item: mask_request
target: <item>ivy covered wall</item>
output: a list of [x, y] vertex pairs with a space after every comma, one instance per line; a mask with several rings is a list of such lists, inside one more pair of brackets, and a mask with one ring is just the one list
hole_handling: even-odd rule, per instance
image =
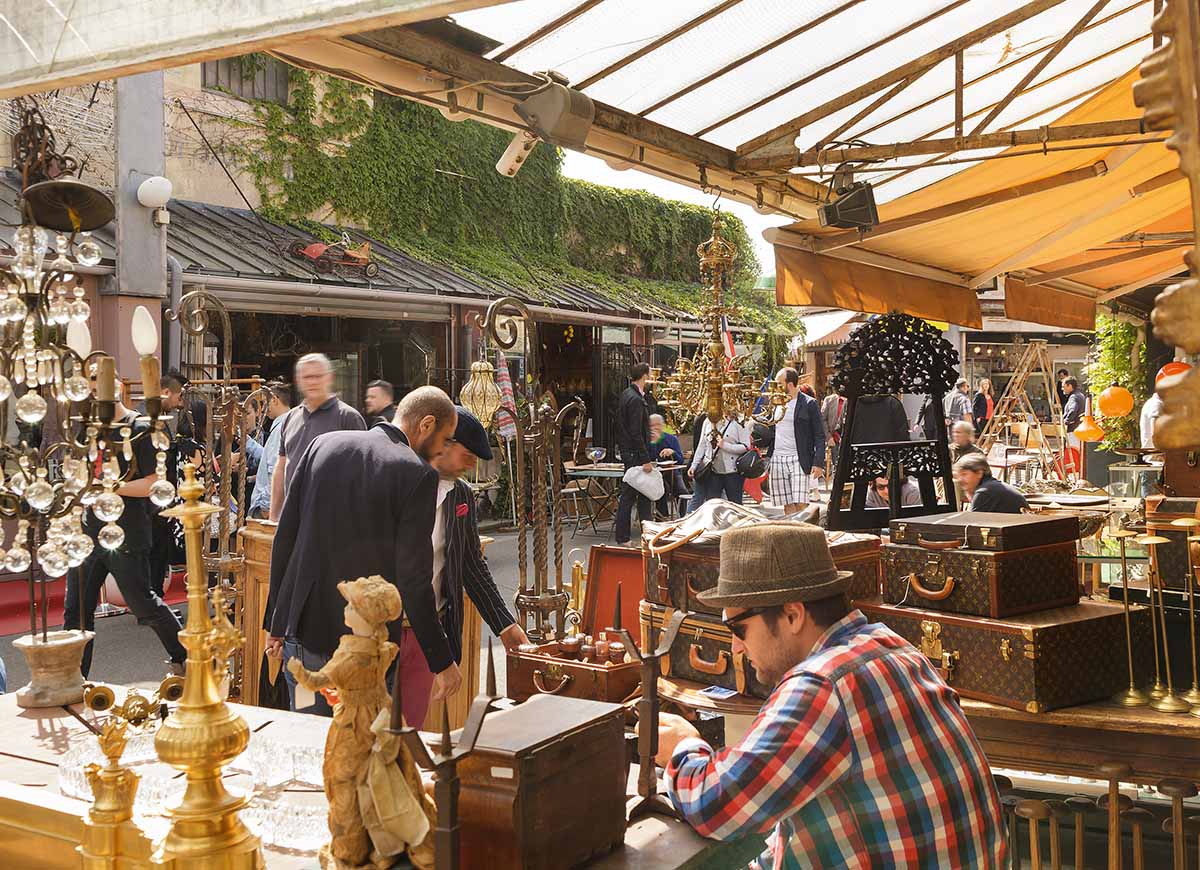
[[[322, 222], [354, 224], [409, 254], [514, 284], [537, 296], [538, 287], [567, 282], [615, 293], [635, 308], [646, 299], [693, 311], [701, 304], [696, 246], [711, 234], [711, 212], [706, 208], [563, 177], [559, 151], [541, 142], [513, 179], [496, 173], [495, 164], [511, 137], [507, 132], [468, 120], [452, 124], [431, 108], [376, 92], [373, 103], [362, 86], [293, 69], [289, 107], [265, 103], [255, 107], [265, 136], [245, 136], [233, 157], [254, 176], [267, 215], [291, 223], [315, 216]], [[759, 265], [742, 221], [727, 213], [724, 232], [740, 249], [733, 288], [749, 322], [789, 330], [796, 319], [749, 293], [759, 277]]]

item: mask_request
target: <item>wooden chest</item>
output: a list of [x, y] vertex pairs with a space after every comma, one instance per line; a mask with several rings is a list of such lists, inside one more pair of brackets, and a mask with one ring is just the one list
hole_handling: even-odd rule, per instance
[[[950, 615], [935, 611], [877, 603], [859, 602], [859, 607], [869, 620], [882, 622], [930, 657], [945, 679], [960, 695], [1034, 713], [1107, 699], [1129, 686], [1123, 608], [1113, 603], [1089, 601], [1002, 620]], [[1131, 606], [1131, 616], [1135, 671], [1140, 681], [1152, 671], [1149, 609]]]
[[624, 712], [621, 706], [577, 699], [541, 696], [507, 710], [495, 712], [486, 716], [474, 752], [459, 761], [461, 841], [461, 865], [465, 868], [488, 868], [492, 870], [567, 870], [621, 846], [626, 829], [625, 808], [628, 768], [625, 755]]
[[[717, 617], [701, 614], [691, 614], [684, 619], [676, 641], [669, 654], [662, 659], [662, 672], [664, 676], [730, 689], [742, 694], [764, 699], [769, 696], [771, 687], [761, 684], [752, 666], [742, 653], [733, 653], [731, 632]], [[639, 616], [642, 648], [652, 648], [656, 645], [663, 626], [672, 616], [675, 609], [647, 601], [641, 601]]]
[[[645, 599], [658, 604], [695, 613], [720, 615], [721, 609], [699, 601], [698, 594], [716, 586], [719, 572], [719, 546], [715, 544], [689, 545], [655, 556], [645, 550]], [[851, 532], [827, 532], [826, 536], [836, 566], [841, 570], [849, 570], [854, 573], [848, 595], [851, 599], [874, 598], [880, 594], [880, 538], [875, 535]]]
[[1189, 543], [1186, 539], [1194, 530], [1184, 527], [1170, 525], [1172, 520], [1183, 518], [1200, 518], [1200, 498], [1188, 497], [1150, 496], [1144, 501], [1147, 532], [1168, 538], [1170, 543], [1158, 545], [1154, 550], [1155, 563], [1161, 578], [1168, 588], [1187, 589], [1187, 577], [1190, 570], [1189, 553]]
[[925, 540], [924, 545], [890, 544], [883, 546], [883, 599], [890, 604], [905, 604], [939, 611], [999, 618], [1077, 603], [1079, 599], [1079, 581], [1075, 540], [1016, 550], [996, 551], [938, 547]]
[[1079, 519], [1074, 516], [1060, 516], [1042, 517], [1030, 514], [1011, 514], [967, 511], [896, 520], [890, 522], [890, 542], [920, 546], [924, 542], [938, 542], [960, 541], [966, 549], [1001, 551], [1016, 550], [1078, 540], [1080, 535]]

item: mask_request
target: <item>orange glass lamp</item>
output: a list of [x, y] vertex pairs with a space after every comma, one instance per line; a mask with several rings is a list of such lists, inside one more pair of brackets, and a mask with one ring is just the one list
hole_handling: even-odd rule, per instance
[[1134, 398], [1131, 392], [1124, 387], [1114, 384], [1099, 394], [1097, 401], [1097, 406], [1101, 414], [1105, 417], [1117, 418], [1127, 416], [1134, 408]]
[[1073, 434], [1082, 442], [1097, 442], [1102, 440], [1105, 436], [1104, 430], [1099, 426], [1093, 416], [1089, 415], [1083, 415]]

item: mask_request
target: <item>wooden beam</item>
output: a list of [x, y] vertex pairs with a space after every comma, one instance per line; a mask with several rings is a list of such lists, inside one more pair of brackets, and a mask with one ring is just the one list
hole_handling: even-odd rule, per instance
[[1191, 242], [1196, 238], [1193, 232], [1171, 232], [1155, 233], [1135, 232], [1114, 239], [1108, 244], [1135, 242], [1139, 243], [1147, 241], [1168, 241]]
[[743, 56], [660, 100], [637, 114], [644, 117], [683, 97], [774, 49], [786, 43], [863, 2], [863, 0], [848, 0], [833, 9], [808, 21], [761, 47]]
[[880, 223], [863, 235], [854, 230], [816, 238], [812, 251], [822, 253], [862, 241], [867, 241], [951, 217], [957, 216], [1001, 203], [1006, 202], [1102, 176], [1108, 171], [1104, 161], [1098, 161], [1091, 166], [1056, 174], [1043, 179], [1021, 185], [1016, 185]]
[[1173, 250], [1189, 246], [1191, 243], [1169, 243], [1160, 245], [1142, 247], [1104, 258], [1086, 263], [1082, 263], [1049, 272], [1040, 272], [1034, 280], [1026, 280], [1026, 284], [1030, 286], [1043, 284], [1056, 279], [1075, 276], [1109, 266], [1139, 259], [1154, 255], [1165, 250]]
[[992, 121], [1019, 95], [1024, 92], [1027, 85], [1051, 63], [1072, 40], [1083, 30], [1108, 2], [1108, 0], [1097, 0], [1066, 34], [1060, 38], [998, 103], [994, 106], [972, 132], [972, 136], [981, 134]]
[[502, 62], [517, 53], [540, 41], [550, 34], [564, 27], [589, 10], [599, 4], [603, 0], [583, 0], [585, 1], [543, 25], [525, 37], [515, 42], [491, 58], [497, 62]]
[[[464, 51], [440, 40], [406, 28], [387, 28], [380, 30], [344, 37], [349, 42], [376, 50], [464, 82], [493, 81], [522, 84], [541, 84], [541, 80], [515, 69]], [[671, 152], [705, 166], [733, 169], [734, 157], [732, 151], [599, 102], [595, 102], [595, 126]]]
[[963, 120], [964, 104], [964, 53], [961, 49], [955, 56], [954, 114], [955, 137], [962, 137], [964, 128]]
[[784, 152], [790, 150], [790, 140], [806, 126], [885, 88], [920, 70], [936, 65], [978, 42], [987, 39], [1062, 3], [1065, 0], [1032, 0], [1019, 8], [886, 73], [855, 89], [820, 105], [798, 117], [774, 128], [739, 145], [736, 151], [739, 157], [751, 155], [770, 146], [782, 143]]
[[1118, 298], [1152, 284], [1169, 279], [1177, 275], [1182, 276], [1187, 270], [1187, 264], [1181, 259], [1180, 264], [1155, 274], [1104, 292], [1096, 298], [1097, 303], [1107, 302], [1112, 299]]
[[855, 124], [872, 114], [876, 110], [908, 87], [925, 73], [922, 72], [908, 78], [899, 83], [889, 90], [885, 92], [833, 131], [825, 136], [812, 149], [816, 151], [821, 151], [831, 143], [837, 141], [839, 137]]
[[929, 154], [942, 155], [966, 151], [1141, 134], [1146, 132], [1144, 120], [1140, 118], [1002, 131], [960, 137], [922, 140], [881, 145], [852, 146], [821, 152], [811, 149], [794, 154], [784, 162], [777, 158], [738, 158], [737, 169], [744, 171], [834, 164], [850, 161], [885, 161], [905, 157]]
[[1161, 188], [1185, 179], [1185, 177], [1179, 169], [1174, 169], [1151, 178], [1135, 186], [1132, 190], [1135, 195], [1141, 195]]
[[[801, 78], [697, 131], [695, 135], [702, 136], [762, 107], [787, 94], [818, 79], [823, 76], [928, 23], [964, 4], [967, 0], [953, 0], [949, 4], [878, 39], [844, 57], [840, 58]], [[881, 89], [904, 79], [906, 76], [900, 76], [876, 89], [861, 95], [866, 97]]]
[[[861, 248], [848, 247], [824, 252], [822, 256], [862, 263], [897, 272], [960, 286], [967, 286], [968, 277], [958, 273], [904, 260]], [[813, 237], [784, 227], [773, 227], [763, 231], [763, 238], [771, 244], [812, 252]]]
[[583, 90], [665, 45], [742, 2], [744, 0], [724, 0], [715, 6], [651, 42], [634, 52], [625, 56], [575, 85], [579, 90]]

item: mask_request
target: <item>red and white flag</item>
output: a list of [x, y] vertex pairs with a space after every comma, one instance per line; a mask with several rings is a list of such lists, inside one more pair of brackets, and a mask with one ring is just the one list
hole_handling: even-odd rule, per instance
[[502, 351], [497, 349], [495, 367], [495, 380], [501, 394], [501, 405], [502, 409], [497, 416], [499, 423], [499, 434], [507, 440], [516, 437], [516, 429], [514, 417], [516, 410], [516, 406], [512, 382], [506, 358]]
[[732, 361], [736, 355], [735, 352], [733, 337], [728, 324], [727, 318], [722, 315], [721, 322], [721, 328], [722, 342], [727, 360]]

